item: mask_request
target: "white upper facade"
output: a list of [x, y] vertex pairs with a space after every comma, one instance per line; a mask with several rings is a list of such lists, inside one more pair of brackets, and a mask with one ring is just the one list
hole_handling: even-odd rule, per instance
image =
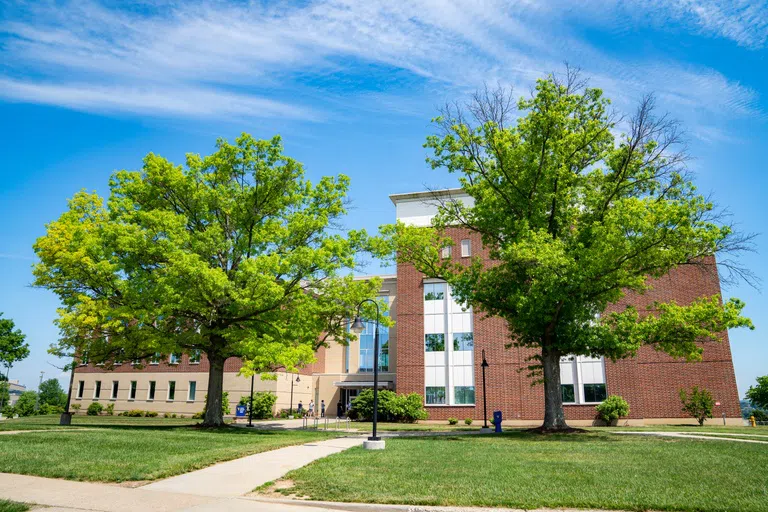
[[474, 206], [474, 199], [470, 196], [461, 188], [411, 193], [393, 194], [389, 196], [396, 208], [396, 219], [408, 225], [424, 227], [431, 225], [432, 218], [437, 214], [439, 205], [443, 202], [460, 201], [465, 205], [470, 207]]

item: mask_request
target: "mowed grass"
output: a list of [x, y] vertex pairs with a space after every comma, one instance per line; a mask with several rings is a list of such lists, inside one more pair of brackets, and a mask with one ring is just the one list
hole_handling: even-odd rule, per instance
[[[91, 427], [136, 426], [190, 426], [201, 422], [190, 418], [167, 418], [157, 417], [153, 418], [112, 416], [88, 416], [83, 414], [72, 416], [72, 426], [79, 427]], [[60, 415], [33, 416], [14, 419], [7, 419], [0, 421], [0, 431], [29, 430], [66, 429], [71, 427], [63, 427], [59, 425]]]
[[97, 424], [82, 424], [85, 428], [0, 435], [0, 472], [15, 473], [78, 480], [115, 482], [158, 479], [202, 468], [218, 462], [301, 443], [333, 437], [333, 433], [310, 431], [272, 431], [240, 428], [206, 429], [178, 426], [153, 426], [150, 418], [147, 423], [128, 426]]
[[14, 502], [2, 499], [0, 499], [0, 512], [24, 512], [30, 509], [29, 505], [22, 503]]
[[367, 451], [357, 447], [321, 460], [287, 474], [285, 479], [294, 482], [294, 487], [279, 492], [324, 500], [423, 505], [490, 506], [532, 509], [542, 507], [569, 507], [638, 510], [729, 511], [741, 510], [768, 511], [768, 445], [730, 442], [615, 435], [605, 432], [544, 436], [517, 431], [501, 435], [387, 439], [385, 451]]

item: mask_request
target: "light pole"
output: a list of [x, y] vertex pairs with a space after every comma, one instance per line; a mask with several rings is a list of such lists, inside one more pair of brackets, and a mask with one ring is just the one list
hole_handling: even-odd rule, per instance
[[45, 371], [41, 371], [40, 374], [40, 378], [37, 395], [36, 398], [35, 410], [39, 412], [40, 404], [40, 390], [43, 380], [44, 375]]
[[376, 319], [374, 337], [374, 381], [373, 426], [372, 436], [367, 439], [364, 443], [364, 448], [369, 449], [384, 449], [385, 445], [384, 441], [377, 436], [378, 396], [378, 379], [379, 357], [379, 317], [380, 313], [378, 303], [372, 299], [365, 299], [357, 306], [357, 314], [351, 327], [349, 329], [359, 335], [364, 331], [365, 327], [360, 315], [360, 309], [363, 303], [370, 302], [376, 306]]
[[[289, 415], [292, 416], [293, 414], [292, 405], [293, 407], [293, 394], [294, 382], [292, 376], [291, 379], [291, 387], [290, 404]], [[298, 373], [295, 382], [300, 382], [300, 379]]]
[[249, 416], [248, 427], [253, 427], [252, 420], [253, 395], [254, 391], [254, 382], [255, 374], [253, 374], [251, 380], [250, 398], [249, 411]]
[[482, 361], [481, 365], [482, 369], [483, 396], [484, 414], [484, 423], [483, 430], [490, 430], [487, 424], [487, 412], [486, 375], [486, 369], [489, 365], [486, 359], [485, 355], [485, 351], [483, 348], [482, 353]]

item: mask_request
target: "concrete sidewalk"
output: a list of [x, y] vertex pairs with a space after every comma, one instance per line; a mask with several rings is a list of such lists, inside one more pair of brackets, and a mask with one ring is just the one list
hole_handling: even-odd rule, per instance
[[262, 484], [276, 480], [290, 471], [304, 466], [318, 459], [363, 444], [364, 437], [348, 437], [308, 443], [260, 453], [227, 462], [220, 463], [206, 468], [152, 483], [140, 488], [147, 491], [187, 494], [210, 497], [235, 497], [244, 495]]

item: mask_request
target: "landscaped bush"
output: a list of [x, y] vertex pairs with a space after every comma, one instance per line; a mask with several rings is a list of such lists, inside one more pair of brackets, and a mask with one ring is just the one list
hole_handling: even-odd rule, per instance
[[107, 415], [111, 416], [115, 414], [114, 413], [115, 404], [111, 403], [107, 405], [105, 409]]
[[64, 412], [64, 408], [62, 406], [47, 404], [49, 403], [45, 403], [40, 406], [39, 413], [41, 415], [47, 415], [60, 414]]
[[192, 419], [200, 419], [200, 420], [204, 418], [204, 411], [202, 411], [192, 415]]
[[683, 412], [687, 413], [698, 421], [699, 425], [703, 426], [706, 419], [713, 417], [714, 400], [711, 393], [708, 390], [694, 386], [691, 391], [690, 396], [684, 389], [680, 389], [679, 394], [683, 407]]
[[[378, 392], [379, 398], [378, 420], [382, 421], [405, 422], [411, 423], [419, 420], [426, 419], [427, 415], [423, 405], [423, 397], [416, 393], [398, 395], [394, 391], [382, 390]], [[352, 401], [352, 408], [349, 414], [350, 419], [372, 420], [373, 411], [373, 390], [365, 389]]]
[[[253, 392], [253, 417], [259, 419], [266, 419], [272, 417], [272, 411], [277, 399], [276, 394], [269, 391]], [[250, 404], [249, 395], [245, 395], [240, 398], [239, 405], [245, 405], [247, 408]]]
[[156, 411], [145, 411], [144, 414], [145, 417], [156, 417], [158, 416], [158, 412]]
[[144, 411], [140, 410], [131, 410], [127, 411], [123, 411], [122, 415], [128, 417], [140, 417], [144, 416]]
[[87, 415], [93, 416], [97, 416], [98, 415], [103, 411], [104, 407], [98, 402], [93, 402], [88, 406], [87, 411]]
[[2, 411], [2, 415], [6, 418], [11, 418], [14, 416], [15, 412], [15, 408], [9, 404], [7, 404], [3, 407]]
[[164, 413], [163, 417], [166, 418], [170, 418], [170, 413], [166, 413], [168, 412]]
[[37, 402], [37, 393], [32, 391], [28, 391], [22, 393], [14, 406], [15, 413], [22, 417], [34, 415], [36, 413], [35, 409]]
[[471, 418], [466, 418], [464, 421], [465, 424], [469, 426], [470, 425], [474, 422], [473, 421]]
[[751, 415], [754, 416], [756, 422], [768, 422], [768, 413], [760, 409], [753, 409]]
[[73, 412], [73, 414], [77, 414], [80, 410], [81, 408], [81, 404], [72, 404], [71, 403], [70, 408]]
[[449, 425], [457, 425], [458, 423], [458, 419], [456, 418], [449, 418], [448, 421]]
[[628, 416], [630, 411], [629, 404], [621, 396], [615, 395], [611, 395], [598, 405], [595, 407], [599, 416], [606, 424], [610, 425], [617, 421], [619, 418]]

